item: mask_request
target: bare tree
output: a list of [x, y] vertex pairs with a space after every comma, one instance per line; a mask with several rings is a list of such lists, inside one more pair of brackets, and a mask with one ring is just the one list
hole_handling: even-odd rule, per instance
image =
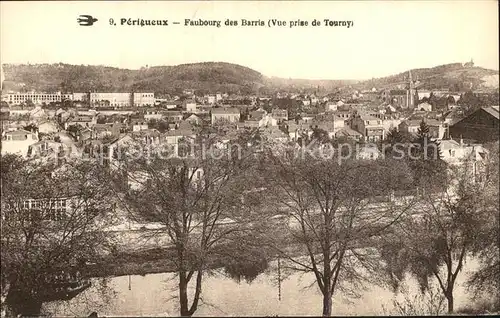
[[[235, 251], [246, 247], [246, 242], [252, 239], [252, 229], [260, 224], [252, 207], [256, 205], [255, 200], [249, 200], [247, 195], [252, 189], [253, 152], [245, 145], [228, 145], [221, 142], [220, 130], [216, 127], [209, 131], [200, 131], [195, 139], [186, 142], [183, 146], [183, 157], [162, 157], [156, 155], [132, 159], [128, 158], [120, 162], [121, 175], [127, 177], [128, 183], [118, 182], [131, 213], [130, 217], [141, 221], [162, 223], [163, 227], [155, 234], [168, 236], [171, 245], [175, 250], [175, 257], [174, 261], [179, 280], [178, 284], [180, 316], [192, 316], [197, 309], [201, 298], [203, 273], [212, 266], [218, 266], [221, 257], [236, 257], [227, 253], [226, 248]], [[195, 289], [190, 302], [188, 291], [191, 285]]]
[[110, 212], [104, 178], [99, 166], [89, 162], [81, 163], [69, 163], [59, 166], [28, 161], [16, 156], [8, 155], [2, 157], [1, 186], [2, 198], [1, 202], [2, 206], [1, 266], [2, 270], [1, 278], [3, 307], [12, 315], [38, 315], [44, 302], [55, 300], [69, 299], [88, 286], [86, 267], [87, 262], [95, 262], [105, 252], [107, 241], [102, 229]]
[[[349, 159], [339, 163], [338, 158], [324, 159], [313, 154], [294, 151], [283, 151], [278, 154], [274, 151], [268, 153], [263, 174], [266, 178], [269, 201], [284, 218], [280, 226], [273, 224], [273, 238], [271, 242], [282, 258], [288, 261], [288, 268], [300, 272], [313, 273], [317, 285], [323, 296], [323, 316], [332, 316], [332, 296], [340, 289], [345, 293], [352, 292], [366, 279], [369, 273], [376, 274], [379, 267], [379, 255], [374, 247], [379, 236], [389, 229], [391, 224], [409, 208], [410, 204], [402, 199], [397, 203], [390, 198], [393, 187], [405, 182], [409, 183], [410, 173], [403, 162], [379, 160], [375, 161], [360, 161]], [[355, 287], [350, 289], [349, 284]]]
[[447, 189], [441, 192], [425, 193], [421, 197], [413, 215], [408, 215], [395, 225], [394, 235], [386, 236], [386, 245], [382, 248], [384, 257], [389, 264], [388, 268], [395, 280], [395, 287], [402, 278], [405, 272], [409, 272], [417, 278], [422, 292], [428, 291], [430, 278], [435, 278], [447, 301], [449, 314], [454, 311], [454, 290], [458, 275], [462, 270], [466, 259], [474, 250], [483, 228], [485, 219], [484, 206], [485, 206], [484, 195], [485, 183], [476, 182], [469, 162], [464, 162], [462, 166], [449, 168], [445, 182]]
[[483, 196], [484, 227], [482, 231], [478, 233], [478, 238], [475, 243], [474, 254], [479, 258], [480, 264], [480, 268], [472, 276], [468, 282], [468, 285], [473, 288], [476, 295], [485, 294], [493, 295], [497, 300], [496, 306], [499, 307], [500, 285], [500, 244], [499, 240], [500, 234], [500, 225], [499, 196], [499, 142], [486, 145], [489, 150], [489, 154], [485, 166], [486, 170], [485, 183], [480, 194]]

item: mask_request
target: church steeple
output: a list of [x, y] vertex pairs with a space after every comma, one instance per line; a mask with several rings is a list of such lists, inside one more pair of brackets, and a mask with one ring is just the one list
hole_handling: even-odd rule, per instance
[[406, 93], [406, 107], [409, 108], [413, 109], [415, 106], [415, 92], [414, 83], [412, 77], [411, 70], [409, 70], [409, 76], [408, 78], [409, 80]]

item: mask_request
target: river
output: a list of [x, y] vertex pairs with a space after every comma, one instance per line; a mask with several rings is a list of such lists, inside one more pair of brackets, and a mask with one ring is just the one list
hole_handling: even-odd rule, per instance
[[[281, 282], [281, 301], [278, 296], [278, 280], [275, 266], [259, 276], [251, 284], [244, 281], [239, 283], [225, 276], [222, 270], [218, 270], [213, 274], [204, 277], [202, 295], [203, 301], [194, 316], [262, 316], [321, 315], [322, 298], [316, 284], [308, 288], [314, 280], [313, 275], [293, 273]], [[178, 307], [174, 298], [177, 293], [177, 282], [174, 273], [122, 276], [110, 278], [106, 288], [100, 288], [100, 284], [96, 283], [90, 288], [68, 302], [57, 302], [46, 304], [44, 308], [55, 316], [86, 316], [95, 311], [101, 316], [178, 316]], [[333, 315], [373, 315], [394, 314], [392, 302], [395, 296], [401, 301], [402, 295], [396, 296], [389, 288], [370, 284], [361, 292], [359, 298], [347, 298], [340, 294], [335, 295], [333, 303]], [[467, 262], [462, 273], [458, 277], [455, 293], [455, 309], [470, 303], [470, 296], [465, 289], [464, 282], [471, 270], [477, 268], [477, 262], [472, 260]], [[406, 283], [410, 290], [412, 298], [418, 294], [415, 280], [406, 278]]]

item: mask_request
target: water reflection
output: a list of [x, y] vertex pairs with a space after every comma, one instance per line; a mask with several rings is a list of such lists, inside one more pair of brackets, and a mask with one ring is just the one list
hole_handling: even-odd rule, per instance
[[[267, 272], [259, 276], [250, 284], [243, 280], [239, 283], [227, 277], [221, 269], [204, 277], [202, 293], [203, 302], [194, 316], [251, 316], [292, 315], [321, 315], [322, 297], [315, 284], [308, 288], [314, 281], [314, 275], [293, 273], [281, 281], [281, 291], [279, 288], [276, 262]], [[46, 305], [46, 310], [57, 316], [86, 316], [95, 311], [101, 316], [178, 316], [178, 308], [175, 297], [177, 292], [177, 279], [173, 273], [124, 276], [111, 278], [105, 289], [95, 285], [69, 302], [63, 303], [53, 303]], [[392, 308], [393, 292], [388, 288], [372, 285], [361, 293], [361, 297], [349, 300], [339, 294], [334, 297], [333, 315], [376, 315], [387, 314]], [[456, 309], [468, 302], [469, 298], [463, 285], [469, 271], [477, 266], [476, 262], [470, 261], [466, 264], [464, 272], [459, 275], [455, 296]], [[418, 288], [414, 280], [407, 278], [407, 284], [413, 292], [417, 292]]]

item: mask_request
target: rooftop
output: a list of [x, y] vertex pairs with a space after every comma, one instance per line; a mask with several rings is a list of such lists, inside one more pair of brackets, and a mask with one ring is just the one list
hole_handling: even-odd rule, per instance
[[483, 107], [482, 109], [493, 116], [497, 119], [500, 119], [499, 116], [499, 106], [493, 106], [489, 107]]
[[227, 108], [213, 108], [212, 110], [212, 114], [240, 114], [240, 110], [237, 108], [229, 107]]

